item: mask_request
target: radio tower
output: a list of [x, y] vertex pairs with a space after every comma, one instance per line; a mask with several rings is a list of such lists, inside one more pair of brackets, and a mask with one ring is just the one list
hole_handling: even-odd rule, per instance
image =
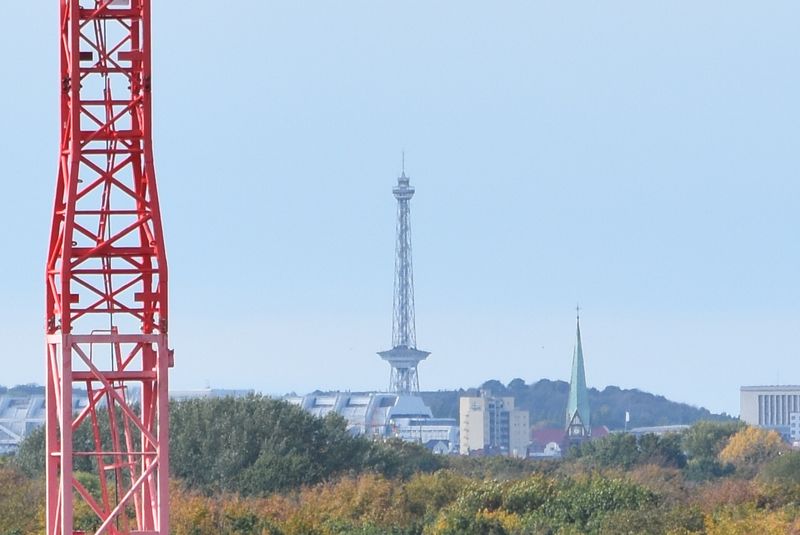
[[[60, 0], [61, 136], [58, 173], [46, 271], [47, 415], [46, 419], [47, 535], [102, 534], [169, 534], [168, 508], [168, 371], [172, 358], [167, 339], [167, 267], [152, 155], [150, 16], [150, 0]], [[98, 490], [91, 492], [75, 477], [75, 471], [96, 470]], [[89, 404], [85, 409], [74, 411], [73, 388], [86, 389]], [[78, 526], [73, 520], [76, 508], [93, 511], [97, 519]], [[91, 439], [79, 443], [73, 438], [80, 427], [85, 427]]]
[[419, 384], [417, 368], [419, 362], [427, 358], [430, 353], [416, 349], [414, 297], [410, 219], [410, 201], [415, 192], [404, 172], [404, 155], [402, 170], [397, 186], [393, 188], [393, 193], [398, 202], [393, 314], [393, 324], [392, 349], [377, 353], [391, 365], [389, 391], [401, 394], [415, 394], [419, 392]]

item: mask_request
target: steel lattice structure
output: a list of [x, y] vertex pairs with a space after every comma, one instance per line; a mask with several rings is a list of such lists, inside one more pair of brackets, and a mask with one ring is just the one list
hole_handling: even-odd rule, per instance
[[416, 191], [410, 184], [410, 179], [405, 175], [404, 166], [397, 184], [392, 190], [398, 204], [397, 216], [395, 270], [393, 313], [392, 349], [377, 353], [384, 359], [388, 361], [391, 366], [389, 391], [402, 394], [419, 393], [418, 363], [429, 356], [429, 352], [421, 351], [416, 348], [414, 289], [410, 218], [410, 201]]
[[[168, 535], [168, 509], [168, 371], [172, 358], [167, 339], [167, 267], [152, 154], [150, 16], [150, 0], [60, 0], [61, 100], [61, 144], [46, 275], [46, 365], [47, 535], [87, 533]], [[80, 500], [98, 517], [93, 530], [73, 525], [73, 514]], [[93, 494], [74, 476], [75, 467], [96, 469], [99, 480], [99, 493]], [[73, 391], [75, 387], [87, 390], [89, 405], [80, 411], [73, 411]], [[91, 427], [90, 443], [76, 443], [74, 433], [82, 424]]]

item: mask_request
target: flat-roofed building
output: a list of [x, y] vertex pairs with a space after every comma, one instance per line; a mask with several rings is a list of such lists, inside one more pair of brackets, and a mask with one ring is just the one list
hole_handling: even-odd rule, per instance
[[494, 397], [484, 389], [479, 397], [460, 397], [460, 453], [465, 456], [474, 453], [511, 455], [517, 457], [527, 457], [530, 431], [529, 412], [514, 408], [514, 397]]
[[796, 441], [800, 440], [800, 385], [768, 385], [764, 386], [741, 386], [740, 391], [740, 419], [750, 425], [778, 430], [787, 440]]

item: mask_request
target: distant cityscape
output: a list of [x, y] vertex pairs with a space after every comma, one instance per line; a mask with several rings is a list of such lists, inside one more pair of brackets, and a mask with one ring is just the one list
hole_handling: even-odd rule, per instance
[[[501, 455], [538, 458], [559, 457], [569, 446], [607, 436], [611, 432], [648, 433], [661, 434], [680, 431], [688, 427], [687, 422], [669, 422], [663, 425], [629, 428], [630, 414], [626, 408], [623, 429], [613, 429], [592, 422], [592, 410], [586, 376], [578, 310], [568, 395], [564, 405], [562, 425], [532, 425], [530, 412], [520, 407], [514, 397], [483, 388], [472, 394], [459, 395], [457, 418], [436, 414], [424, 401], [419, 388], [419, 366], [431, 353], [417, 348], [411, 232], [410, 201], [416, 193], [404, 168], [392, 192], [397, 201], [395, 270], [391, 348], [377, 353], [390, 367], [388, 389], [384, 392], [317, 392], [303, 396], [293, 395], [281, 396], [284, 400], [318, 417], [334, 413], [342, 417], [351, 433], [379, 440], [393, 438], [421, 444], [436, 454], [478, 456]], [[800, 386], [742, 386], [740, 419], [750, 425], [776, 430], [789, 443], [800, 442]], [[42, 387], [30, 386], [0, 390], [0, 453], [13, 453], [28, 434], [45, 424], [45, 400]], [[254, 389], [229, 390], [209, 388], [199, 390], [171, 391], [170, 398], [175, 401], [255, 395]], [[87, 393], [75, 390], [72, 409], [77, 413], [88, 405]], [[138, 392], [129, 390], [126, 394], [132, 401], [137, 400]]]

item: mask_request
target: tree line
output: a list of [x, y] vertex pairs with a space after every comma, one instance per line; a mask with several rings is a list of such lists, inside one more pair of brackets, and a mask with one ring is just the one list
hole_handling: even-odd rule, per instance
[[[782, 534], [800, 530], [800, 453], [790, 451], [775, 432], [745, 426], [737, 422], [699, 422], [681, 434], [635, 436], [618, 433], [570, 449], [563, 460], [538, 461], [500, 457], [440, 457], [415, 444], [394, 441], [374, 442], [348, 433], [340, 416], [317, 418], [290, 404], [258, 396], [176, 402], [171, 407], [171, 511], [173, 535], [392, 535], [654, 534], [675, 535]], [[26, 440], [17, 456], [0, 460], [0, 535], [25, 535], [43, 532], [44, 485], [42, 480], [43, 434], [35, 433]], [[75, 526], [85, 529], [95, 527], [92, 513], [78, 504]], [[93, 467], [81, 465], [78, 477], [90, 491], [98, 487]], [[83, 440], [80, 428], [75, 440]]]
[[[248, 495], [261, 495], [321, 482], [340, 475], [373, 472], [390, 478], [407, 477], [419, 471], [429, 472], [442, 468], [442, 459], [418, 444], [394, 440], [375, 442], [348, 432], [344, 418], [332, 413], [320, 419], [292, 404], [259, 395], [252, 395], [242, 398], [201, 399], [170, 402], [170, 474], [191, 488], [209, 494], [232, 492]], [[45, 445], [44, 428], [38, 428], [23, 441], [14, 462], [27, 476], [38, 477], [44, 473]], [[87, 418], [73, 435], [76, 449], [92, 450], [94, 437], [91, 424]], [[90, 473], [96, 470], [96, 460], [91, 456], [75, 458], [74, 470]], [[108, 418], [101, 414], [98, 419], [104, 444], [110, 446]]]

